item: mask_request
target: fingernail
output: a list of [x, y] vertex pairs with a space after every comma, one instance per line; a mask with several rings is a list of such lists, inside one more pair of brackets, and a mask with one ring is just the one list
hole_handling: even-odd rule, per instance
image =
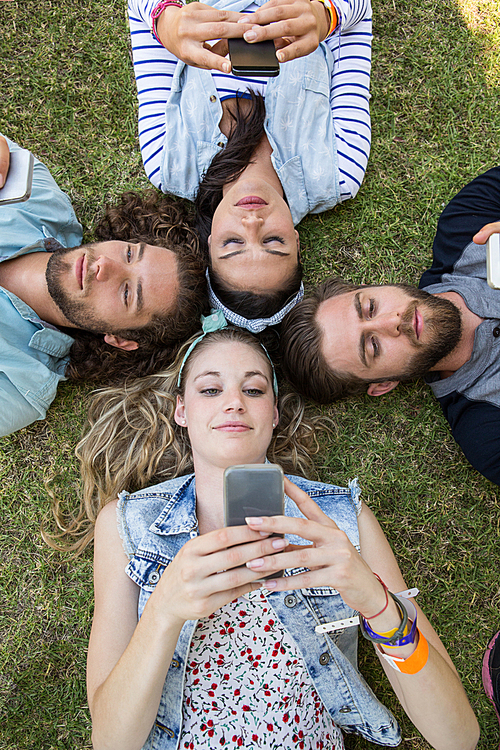
[[279, 62], [283, 62], [284, 60], [284, 53], [281, 51], [277, 51], [276, 53], [277, 59], [278, 57]]
[[1, 173], [0, 176], [0, 187], [1, 189], [4, 185], [5, 179], [3, 175]]
[[229, 73], [231, 70], [231, 64], [228, 62], [224, 62], [222, 66], [224, 72]]
[[268, 589], [272, 589], [276, 587], [277, 583], [277, 581], [275, 580], [267, 580], [262, 584], [262, 588]]
[[263, 522], [263, 518], [261, 517], [245, 517], [245, 522], [250, 525], [261, 525]]
[[261, 558], [253, 560], [252, 560], [246, 563], [246, 566], [251, 569], [258, 568], [262, 567], [265, 561]]
[[246, 32], [245, 32], [243, 36], [246, 41], [249, 42], [253, 41], [255, 40], [257, 36], [255, 32], [251, 30]]
[[272, 545], [274, 549], [283, 549], [288, 544], [287, 540], [279, 538], [272, 541]]

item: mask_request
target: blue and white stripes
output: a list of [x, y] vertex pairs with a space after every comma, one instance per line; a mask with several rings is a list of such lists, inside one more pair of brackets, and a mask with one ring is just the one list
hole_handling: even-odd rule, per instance
[[[371, 54], [371, 12], [369, 0], [334, 0], [340, 21], [339, 30], [325, 42], [332, 51], [335, 63], [330, 84], [330, 103], [336, 139], [342, 201], [355, 196], [365, 174], [369, 154], [371, 133], [369, 110], [369, 93]], [[168, 192], [170, 186], [161, 184], [161, 164], [166, 132], [165, 112], [177, 59], [156, 41], [151, 32], [151, 12], [159, 0], [129, 0], [129, 16], [135, 75], [137, 83], [139, 106], [139, 141], [145, 169], [149, 179], [158, 188]], [[212, 76], [221, 101], [242, 93], [250, 88], [265, 95], [266, 79], [242, 79], [212, 70]], [[246, 11], [257, 10], [258, 6], [250, 0]]]

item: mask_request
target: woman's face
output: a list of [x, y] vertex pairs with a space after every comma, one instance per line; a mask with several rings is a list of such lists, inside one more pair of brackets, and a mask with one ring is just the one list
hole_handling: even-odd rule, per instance
[[235, 464], [264, 462], [272, 436], [273, 427], [278, 421], [278, 414], [274, 396], [270, 363], [264, 353], [260, 354], [247, 344], [236, 342], [218, 342], [201, 350], [198, 355], [195, 350], [189, 361], [184, 396], [178, 398], [175, 414], [176, 423], [187, 428], [192, 448], [195, 469], [203, 464], [224, 469]]
[[226, 191], [214, 214], [212, 221], [212, 232], [208, 241], [211, 266], [229, 288], [257, 293], [281, 289], [298, 264], [299, 254], [298, 234], [294, 227], [290, 211], [282, 196], [264, 180], [254, 178], [239, 180]]

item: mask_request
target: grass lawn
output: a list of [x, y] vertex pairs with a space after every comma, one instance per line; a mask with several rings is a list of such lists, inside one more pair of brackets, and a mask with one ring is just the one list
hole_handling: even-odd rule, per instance
[[[373, 147], [366, 179], [357, 198], [325, 214], [307, 218], [299, 227], [307, 278], [314, 282], [333, 272], [360, 282], [416, 281], [429, 264], [436, 221], [446, 202], [470, 179], [498, 162], [500, 138], [500, 12], [497, 0], [374, 0], [374, 62], [372, 84]], [[409, 585], [420, 587], [419, 601], [431, 617], [457, 667], [482, 728], [481, 749], [490, 750], [498, 745], [498, 723], [481, 687], [481, 656], [491, 634], [500, 627], [499, 489], [473, 471], [451, 437], [439, 407], [424, 383], [416, 382], [379, 399], [359, 398], [325, 409], [336, 424], [322, 455], [318, 471], [322, 479], [343, 485], [357, 475], [368, 503], [378, 516], [392, 544]], [[85, 696], [85, 657], [92, 612], [92, 550], [75, 560], [47, 549], [40, 536], [40, 522], [48, 516], [49, 500], [43, 483], [55, 475], [69, 496], [78, 492], [78, 476], [73, 450], [85, 419], [87, 388], [63, 384], [46, 420], [0, 440], [0, 750], [53, 750], [90, 748], [90, 725]], [[124, 0], [40, 0], [36, 3], [0, 2], [0, 130], [45, 161], [61, 187], [69, 194], [88, 240], [102, 205], [128, 188], [147, 188], [136, 137], [135, 86], [131, 64]], [[404, 750], [428, 748], [398, 707], [368, 645], [360, 643], [360, 663], [373, 685], [401, 720]], [[367, 741], [349, 737], [345, 744], [352, 750], [368, 747]]]

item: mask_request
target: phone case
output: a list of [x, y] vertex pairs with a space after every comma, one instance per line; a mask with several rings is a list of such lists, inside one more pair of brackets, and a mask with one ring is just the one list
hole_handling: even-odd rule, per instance
[[31, 195], [34, 159], [33, 154], [26, 149], [10, 151], [10, 164], [5, 185], [0, 190], [0, 205], [26, 201]]
[[276, 56], [274, 43], [272, 40], [268, 40], [251, 44], [247, 42], [242, 38], [228, 39], [229, 54], [232, 67], [232, 73], [236, 76], [259, 76], [274, 77], [279, 74], [279, 63]]
[[500, 234], [494, 232], [487, 241], [487, 282], [490, 287], [496, 289], [500, 289]]

